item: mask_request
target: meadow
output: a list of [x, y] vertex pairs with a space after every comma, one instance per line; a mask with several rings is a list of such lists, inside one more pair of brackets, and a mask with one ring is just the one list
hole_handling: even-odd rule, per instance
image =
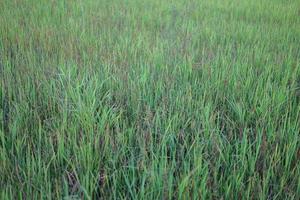
[[0, 0], [0, 80], [0, 199], [206, 199], [300, 199], [300, 0], [110, 0]]

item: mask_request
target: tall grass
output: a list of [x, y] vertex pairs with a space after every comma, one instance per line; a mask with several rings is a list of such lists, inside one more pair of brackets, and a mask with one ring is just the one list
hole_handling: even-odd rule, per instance
[[1, 94], [0, 169], [0, 199], [183, 199], [300, 199], [300, 140], [300, 2], [296, 0], [253, 0], [170, 1], [150, 0], [93, 0], [77, 1], [1, 0], [0, 5], [0, 52]]

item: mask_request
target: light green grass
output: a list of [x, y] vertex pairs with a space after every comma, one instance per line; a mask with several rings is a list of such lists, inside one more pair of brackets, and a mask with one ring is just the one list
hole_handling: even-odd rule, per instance
[[1, 99], [0, 166], [0, 199], [176, 199], [300, 199], [300, 193], [300, 42], [300, 1], [296, 0], [202, 0], [175, 0], [171, 1], [151, 0], [86, 0], [82, 1], [2, 0], [0, 4], [0, 47]]

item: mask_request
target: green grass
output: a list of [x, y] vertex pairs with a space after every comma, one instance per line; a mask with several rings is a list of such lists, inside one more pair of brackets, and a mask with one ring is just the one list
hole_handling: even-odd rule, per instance
[[157, 0], [70, 0], [66, 1], [26, 0], [1, 0], [0, 5], [0, 71], [1, 75], [0, 158], [0, 199], [209, 199], [300, 199], [300, 0], [192, 0], [188, 1], [180, 0], [165, 1]]

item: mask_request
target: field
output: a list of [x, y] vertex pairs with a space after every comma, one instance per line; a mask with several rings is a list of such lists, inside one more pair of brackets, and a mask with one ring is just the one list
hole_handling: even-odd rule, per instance
[[1, 83], [0, 103], [0, 199], [212, 199], [300, 199], [300, 0], [172, 0], [168, 1], [156, 0], [0, 0], [0, 67]]

